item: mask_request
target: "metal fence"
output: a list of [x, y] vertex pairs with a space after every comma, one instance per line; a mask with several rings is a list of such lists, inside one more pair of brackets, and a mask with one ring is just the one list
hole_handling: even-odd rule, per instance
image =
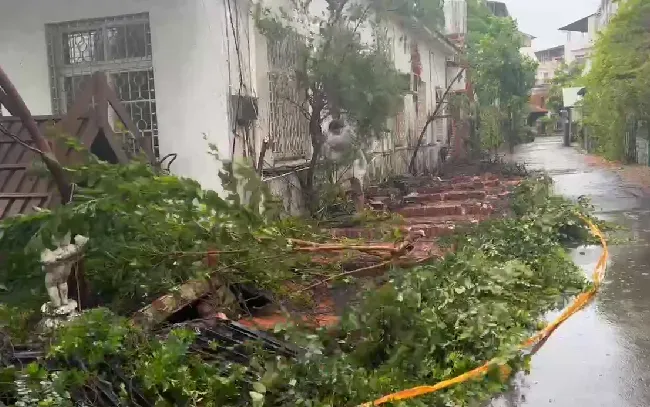
[[[623, 156], [625, 161], [629, 163], [634, 163], [641, 165], [650, 166], [650, 146], [648, 124], [641, 121], [630, 121], [626, 127], [625, 133], [620, 136], [623, 138]], [[586, 151], [590, 153], [594, 153], [598, 152], [599, 146], [598, 141], [593, 135], [588, 127], [583, 127], [580, 139], [580, 146]]]
[[140, 132], [154, 143], [154, 152], [158, 150], [158, 131], [156, 109], [156, 98], [152, 56], [151, 33], [148, 13], [137, 14], [94, 19], [79, 20], [47, 25], [46, 29], [53, 113], [58, 114], [67, 113], [90, 77], [97, 72], [105, 73], [109, 82]]
[[305, 114], [308, 109], [306, 94], [300, 90], [296, 76], [296, 70], [304, 41], [299, 35], [289, 35], [278, 41], [270, 41], [268, 49], [268, 62], [269, 70], [268, 75], [270, 95], [269, 106], [269, 129], [271, 141], [271, 148], [277, 160], [307, 159], [311, 153], [311, 143], [309, 135], [309, 123]]

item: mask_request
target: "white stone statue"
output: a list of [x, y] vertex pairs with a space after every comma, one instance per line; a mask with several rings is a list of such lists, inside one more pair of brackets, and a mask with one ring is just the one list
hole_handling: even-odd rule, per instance
[[55, 250], [45, 249], [41, 254], [41, 261], [43, 269], [46, 273], [45, 278], [45, 283], [50, 299], [50, 306], [56, 309], [71, 308], [67, 311], [70, 312], [76, 308], [76, 302], [68, 299], [68, 286], [67, 281], [72, 269], [72, 265], [77, 261], [79, 256], [83, 250], [89, 239], [86, 236], [76, 235], [74, 239], [74, 243], [70, 243], [70, 233], [67, 233], [63, 238], [55, 242], [57, 246]]
[[[329, 160], [341, 166], [337, 171], [337, 178], [342, 181], [348, 181], [357, 211], [363, 211], [365, 202], [364, 195], [364, 183], [368, 167], [368, 163], [366, 159], [365, 154], [360, 146], [355, 145], [356, 139], [355, 130], [354, 126], [342, 119], [335, 119], [331, 118], [323, 122], [323, 133], [326, 138], [323, 148], [324, 156]], [[353, 160], [351, 164], [344, 162], [346, 158], [352, 158]]]

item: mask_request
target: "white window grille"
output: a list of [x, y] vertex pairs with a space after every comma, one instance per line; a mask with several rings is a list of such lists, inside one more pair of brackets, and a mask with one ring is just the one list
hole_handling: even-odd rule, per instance
[[449, 95], [447, 95], [447, 100], [443, 100], [444, 94], [444, 90], [440, 87], [436, 87], [435, 94], [436, 95], [435, 100], [436, 106], [441, 103], [441, 107], [438, 113], [438, 114], [442, 116], [450, 114], [449, 113], [448, 105], [449, 103]]
[[[448, 103], [443, 100], [444, 90], [440, 87], [436, 87], [435, 92], [435, 105], [436, 107], [440, 102], [441, 106], [437, 116], [445, 116], [449, 114]], [[434, 121], [434, 134], [435, 140], [439, 142], [443, 142], [445, 138], [445, 127], [446, 119], [439, 118]]]
[[301, 47], [305, 46], [304, 38], [297, 35], [290, 35], [278, 41], [268, 40], [268, 60], [269, 70], [268, 74], [270, 91], [269, 110], [269, 128], [273, 151], [276, 159], [291, 160], [308, 158], [311, 150], [311, 143], [309, 133], [309, 123], [304, 112], [308, 111], [308, 105], [306, 96], [299, 86], [296, 76], [296, 70], [299, 65]]
[[84, 81], [97, 72], [105, 72], [112, 86], [135, 124], [145, 137], [153, 141], [153, 151], [158, 157], [158, 133], [150, 26], [148, 13], [73, 21], [46, 25], [52, 104], [54, 114], [65, 114], [74, 101]]

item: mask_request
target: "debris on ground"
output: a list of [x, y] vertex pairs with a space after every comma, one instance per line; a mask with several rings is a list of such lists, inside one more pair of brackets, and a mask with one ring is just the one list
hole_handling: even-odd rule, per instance
[[[435, 371], [438, 380], [502, 353], [537, 325], [542, 315], [582, 288], [584, 279], [562, 250], [563, 239], [574, 235], [579, 242], [588, 232], [576, 222], [576, 207], [549, 197], [548, 182], [484, 174], [456, 176], [449, 179], [414, 177], [396, 180], [367, 189], [368, 202], [375, 208], [306, 233], [289, 219], [269, 224], [234, 206], [224, 206], [226, 221], [250, 216], [263, 233], [244, 227], [228, 230], [227, 245], [152, 255], [168, 261], [167, 267], [192, 266], [210, 278], [189, 279], [155, 297], [127, 318], [102, 308], [85, 311], [47, 340], [18, 345], [7, 335], [2, 351], [9, 382], [44, 393], [54, 384], [72, 389], [69, 399], [101, 406], [119, 405], [123, 393], [133, 405], [147, 406], [162, 398], [171, 406], [217, 386], [218, 405], [255, 406], [262, 397], [272, 406], [293, 405], [300, 398], [320, 405], [350, 405], [427, 380], [422, 371]], [[81, 387], [61, 383], [57, 371], [68, 372], [78, 368]], [[183, 225], [193, 229], [195, 211], [180, 211], [170, 202], [161, 212], [191, 217]], [[38, 383], [32, 383], [23, 370], [7, 370], [20, 363], [31, 365]], [[482, 392], [505, 384], [488, 381], [471, 385]], [[270, 284], [259, 284], [245, 272], [264, 279], [277, 272]], [[514, 370], [522, 368], [520, 356], [507, 355]], [[239, 258], [251, 255], [259, 262], [242, 267]], [[260, 261], [259, 253], [271, 258], [282, 257], [282, 263]], [[151, 184], [151, 190], [134, 189], [132, 194], [155, 193]], [[521, 315], [508, 312], [511, 307], [524, 310]], [[361, 392], [349, 392], [348, 382]], [[441, 350], [420, 353], [435, 346]], [[118, 263], [138, 270], [132, 263]], [[186, 201], [198, 199], [192, 192]], [[152, 219], [168, 221], [167, 215]], [[415, 369], [396, 368], [411, 364]]]

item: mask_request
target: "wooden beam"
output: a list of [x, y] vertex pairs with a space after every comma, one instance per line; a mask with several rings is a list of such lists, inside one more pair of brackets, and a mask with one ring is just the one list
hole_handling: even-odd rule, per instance
[[50, 194], [48, 193], [0, 193], [0, 199], [37, 199], [48, 198]]
[[[145, 154], [152, 164], [155, 160], [151, 143], [153, 141], [143, 137], [141, 132], [133, 122], [131, 117], [126, 110], [123, 105], [118, 99], [116, 94], [112, 88], [108, 87], [108, 89], [104, 94], [109, 104], [113, 109], [118, 117], [132, 134], [143, 149]], [[109, 84], [104, 79], [107, 87]], [[148, 141], [145, 143], [142, 141]]]
[[24, 164], [0, 164], [0, 170], [16, 170], [27, 169], [28, 167], [28, 165]]

